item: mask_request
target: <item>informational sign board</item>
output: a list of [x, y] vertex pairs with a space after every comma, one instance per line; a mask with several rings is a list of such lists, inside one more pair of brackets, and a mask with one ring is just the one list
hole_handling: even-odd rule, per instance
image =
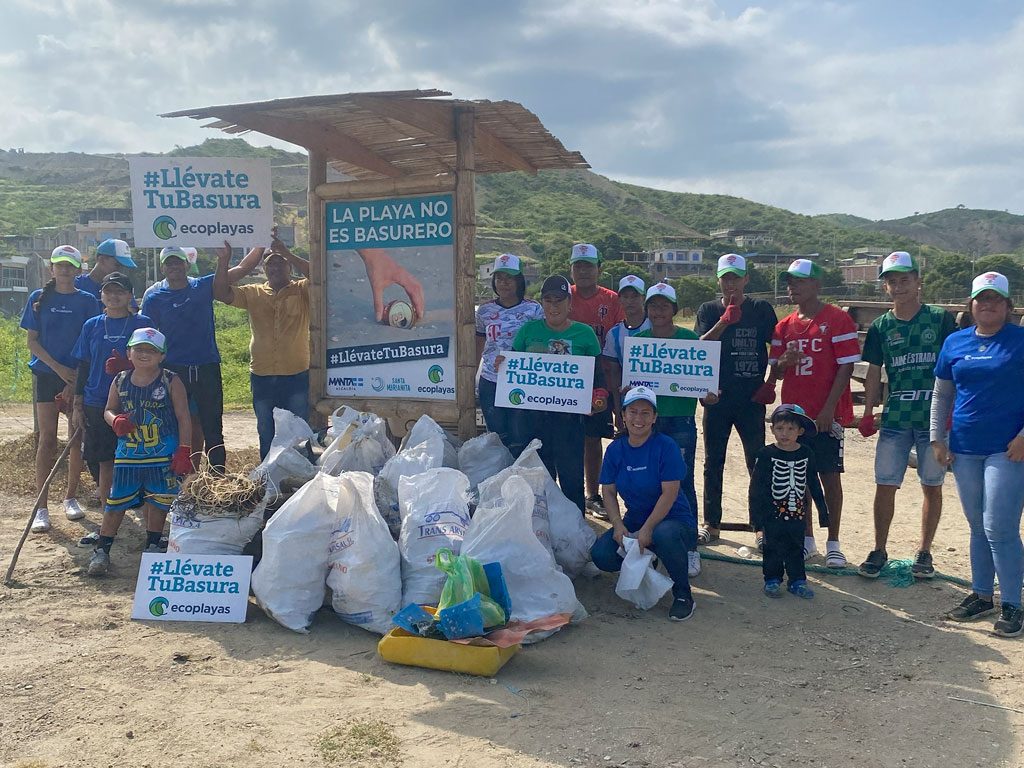
[[721, 342], [680, 339], [627, 337], [623, 339], [624, 351], [622, 381], [625, 386], [647, 386], [660, 396], [689, 397], [703, 397], [709, 392], [717, 392], [719, 379]]
[[136, 588], [131, 619], [158, 621], [186, 621], [243, 623], [246, 617], [252, 562], [252, 556], [229, 556], [143, 553]]
[[454, 252], [454, 202], [451, 193], [383, 199], [325, 202], [324, 216], [326, 331], [326, 395], [333, 397], [456, 400]]
[[162, 157], [129, 158], [134, 240], [136, 246], [161, 248], [168, 246], [222, 247], [225, 241], [236, 247], [267, 246], [270, 241], [273, 218], [270, 160], [266, 158]]
[[506, 352], [504, 360], [499, 369], [495, 398], [495, 406], [524, 410], [535, 410], [587, 414], [591, 413], [595, 357], [589, 356], [561, 355], [542, 353]]

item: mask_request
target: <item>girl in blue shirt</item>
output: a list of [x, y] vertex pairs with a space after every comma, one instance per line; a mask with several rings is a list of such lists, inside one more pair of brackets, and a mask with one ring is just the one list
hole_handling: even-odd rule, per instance
[[[38, 435], [36, 462], [36, 488], [41, 488], [52, 468], [57, 444], [58, 414], [71, 407], [77, 375], [77, 364], [72, 353], [84, 323], [101, 311], [94, 296], [75, 287], [75, 277], [80, 274], [82, 261], [79, 251], [71, 246], [64, 245], [53, 249], [50, 261], [53, 278], [42, 288], [31, 293], [19, 324], [27, 331], [27, 341], [31, 356], [29, 365], [34, 377], [34, 396]], [[76, 441], [69, 454], [68, 487], [63, 507], [68, 520], [81, 520], [85, 515], [76, 498], [82, 466], [81, 441]], [[43, 498], [42, 507], [38, 509], [31, 525], [32, 532], [43, 533], [51, 530], [47, 501]]]
[[[1001, 589], [1001, 611], [992, 631], [1007, 638], [1024, 634], [1024, 612], [1020, 606], [1024, 576], [1024, 544], [1019, 531], [1024, 501], [1024, 401], [1018, 392], [1024, 377], [1024, 328], [1010, 322], [1012, 306], [1007, 278], [993, 271], [974, 278], [968, 308], [977, 325], [950, 335], [944, 342], [936, 366], [930, 425], [932, 449], [941, 466], [952, 466], [963, 511], [969, 523], [972, 592], [946, 616], [954, 621], [972, 621], [996, 612], [993, 593], [996, 575]], [[950, 413], [953, 421], [946, 442]]]
[[[624, 536], [635, 537], [642, 550], [649, 548], [656, 553], [674, 582], [673, 591], [674, 600], [668, 616], [673, 621], [684, 621], [692, 615], [695, 607], [688, 579], [688, 551], [696, 546], [696, 516], [679, 487], [687, 471], [681, 454], [673, 438], [653, 430], [657, 415], [657, 399], [649, 387], [632, 387], [623, 397], [623, 419], [628, 434], [614, 440], [606, 451], [600, 475], [602, 497], [612, 528], [599, 537], [591, 549], [592, 562], [602, 571], [615, 572], [620, 571], [623, 558], [618, 552]], [[620, 515], [619, 496], [626, 505], [626, 515]]]

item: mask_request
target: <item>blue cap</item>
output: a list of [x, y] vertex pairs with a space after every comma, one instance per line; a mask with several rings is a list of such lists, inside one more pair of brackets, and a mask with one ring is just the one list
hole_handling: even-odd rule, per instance
[[99, 244], [96, 249], [96, 254], [108, 256], [116, 259], [119, 264], [128, 268], [136, 268], [136, 264], [132, 258], [130, 248], [127, 242], [119, 239], [109, 238]]

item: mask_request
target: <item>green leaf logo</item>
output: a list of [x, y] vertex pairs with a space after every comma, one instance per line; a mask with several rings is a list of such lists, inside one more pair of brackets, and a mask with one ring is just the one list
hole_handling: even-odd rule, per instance
[[175, 236], [176, 221], [168, 215], [161, 215], [154, 220], [153, 225], [154, 234], [159, 238], [163, 240], [167, 240]]
[[163, 617], [166, 613], [170, 602], [164, 597], [157, 597], [151, 601], [148, 607], [149, 612], [155, 617]]
[[514, 405], [521, 405], [523, 402], [526, 393], [522, 390], [517, 388], [509, 392], [508, 398], [510, 403]]

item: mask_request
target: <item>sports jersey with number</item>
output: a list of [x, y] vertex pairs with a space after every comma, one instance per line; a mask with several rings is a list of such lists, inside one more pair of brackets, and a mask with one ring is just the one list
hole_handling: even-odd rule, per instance
[[584, 298], [578, 294], [576, 286], [572, 285], [570, 289], [572, 302], [569, 316], [571, 320], [587, 324], [593, 329], [602, 347], [609, 331], [620, 322], [624, 320], [624, 313], [617, 294], [613, 291], [602, 286], [598, 286], [595, 295], [588, 298]]
[[131, 382], [133, 371], [119, 373], [114, 380], [120, 403], [120, 412], [128, 415], [137, 428], [126, 436], [119, 437], [115, 455], [115, 465], [143, 465], [168, 463], [178, 445], [178, 425], [171, 398], [171, 383], [176, 374], [164, 369], [149, 385], [139, 386]]
[[[856, 363], [861, 357], [856, 324], [846, 311], [826, 303], [813, 318], [801, 318], [796, 311], [782, 320], [776, 325], [772, 340], [769, 360], [773, 365], [787, 348], [796, 348], [803, 354], [797, 365], [785, 369], [782, 386], [782, 402], [800, 405], [809, 417], [816, 418], [826, 402], [840, 365]], [[852, 393], [847, 385], [835, 407], [834, 420], [845, 426], [853, 424]]]
[[863, 359], [870, 364], [884, 366], [887, 374], [889, 394], [883, 411], [882, 426], [889, 429], [928, 429], [931, 399], [934, 382], [934, 368], [944, 341], [955, 329], [955, 320], [949, 312], [937, 306], [922, 305], [914, 317], [906, 321], [899, 320], [891, 310], [876, 319], [868, 330], [863, 351]]
[[543, 309], [538, 302], [527, 299], [511, 307], [504, 307], [495, 300], [489, 301], [479, 306], [476, 312], [475, 330], [477, 336], [484, 338], [482, 360], [481, 377], [492, 382], [498, 381], [494, 362], [497, 355], [512, 349], [512, 343], [520, 328], [526, 323], [532, 320], [543, 319]]

